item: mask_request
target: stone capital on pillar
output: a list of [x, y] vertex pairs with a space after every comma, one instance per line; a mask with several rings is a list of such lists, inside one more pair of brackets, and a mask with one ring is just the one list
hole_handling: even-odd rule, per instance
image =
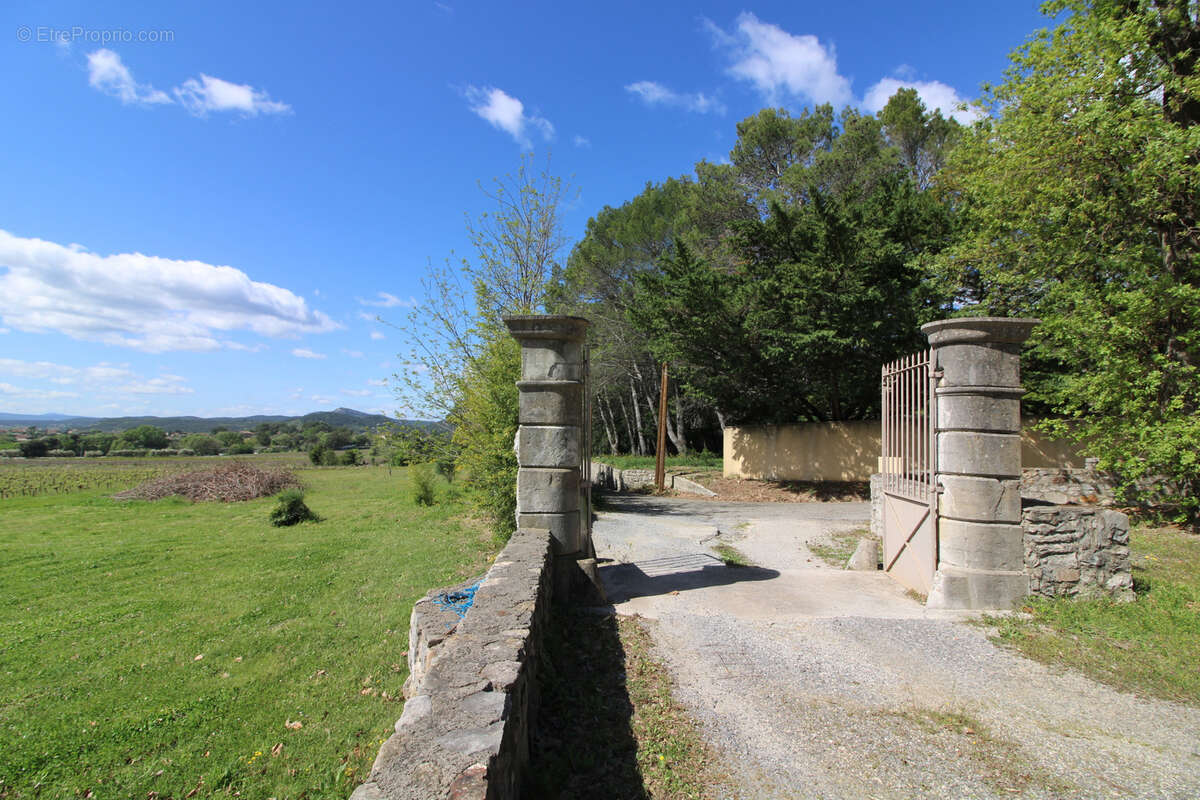
[[528, 339], [557, 339], [567, 341], [580, 342], [584, 341], [589, 322], [586, 318], [562, 315], [510, 315], [502, 318], [513, 336], [520, 341]]
[[1018, 485], [1021, 471], [1020, 348], [1040, 320], [985, 317], [940, 320], [922, 326], [935, 353], [939, 377], [935, 391], [937, 407], [937, 468], [939, 487], [939, 561], [928, 600], [929, 607], [970, 609], [1013, 608], [1028, 593], [1028, 580], [1024, 573]]

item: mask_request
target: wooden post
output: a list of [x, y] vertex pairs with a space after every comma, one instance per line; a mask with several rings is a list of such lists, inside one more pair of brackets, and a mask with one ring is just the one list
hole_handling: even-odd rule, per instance
[[657, 444], [655, 475], [655, 483], [658, 491], [665, 491], [665, 461], [666, 439], [667, 391], [668, 378], [667, 365], [665, 361], [662, 365], [660, 400], [658, 419]]

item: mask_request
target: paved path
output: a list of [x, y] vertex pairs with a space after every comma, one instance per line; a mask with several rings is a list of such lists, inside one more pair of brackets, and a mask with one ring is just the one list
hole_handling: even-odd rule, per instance
[[[677, 680], [679, 698], [699, 719], [710, 741], [724, 754], [739, 788], [729, 796], [748, 798], [1200, 798], [1200, 710], [1119, 693], [1073, 673], [1060, 673], [991, 645], [983, 628], [963, 622], [963, 614], [927, 611], [882, 573], [851, 573], [822, 566], [804, 544], [832, 530], [866, 527], [867, 503], [739, 504], [633, 496], [609, 496], [594, 528], [595, 542], [605, 587], [618, 612], [647, 617], [661, 655]], [[728, 568], [711, 553], [718, 541], [732, 544], [758, 567]]]

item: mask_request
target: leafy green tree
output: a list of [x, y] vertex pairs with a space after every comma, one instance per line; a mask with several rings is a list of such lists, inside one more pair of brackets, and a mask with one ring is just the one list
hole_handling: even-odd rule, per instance
[[125, 444], [121, 449], [162, 449], [168, 446], [168, 436], [161, 428], [149, 425], [142, 425], [123, 432], [120, 438]]
[[517, 171], [482, 190], [495, 207], [466, 226], [476, 257], [430, 270], [424, 282], [425, 301], [409, 318], [405, 329], [413, 346], [407, 369], [396, 374], [398, 394], [406, 407], [421, 416], [442, 419], [453, 428], [451, 442], [464, 469], [477, 506], [489, 519], [504, 539], [515, 529], [515, 482], [517, 467], [512, 445], [517, 425], [517, 391], [514, 385], [520, 374], [519, 349], [502, 322], [503, 315], [536, 313], [545, 308], [546, 284], [558, 264], [564, 244], [560, 214], [565, 190], [562, 181], [547, 170], [534, 174], [531, 156], [523, 157]]
[[1168, 479], [1156, 489], [1172, 497], [1182, 515], [1196, 524], [1200, 511], [1200, 231], [1197, 221], [1200, 187], [1200, 12], [1194, 0], [1053, 0], [1043, 10], [1064, 19], [1016, 51], [1004, 82], [985, 98], [992, 115], [970, 132], [951, 156], [944, 187], [954, 195], [963, 218], [960, 238], [939, 262], [945, 281], [958, 289], [958, 301], [968, 313], [1034, 315], [1044, 320], [1031, 340], [1032, 371], [1025, 377], [1034, 399], [1060, 415], [1049, 426], [1078, 440], [1129, 488], [1159, 476]]
[[[641, 194], [617, 208], [607, 207], [589, 221], [586, 236], [574, 247], [565, 269], [556, 271], [548, 302], [555, 312], [581, 315], [590, 319], [591, 376], [599, 417], [613, 453], [619, 449], [615, 408], [633, 408], [635, 421], [626, 436], [630, 449], [642, 453], [654, 434], [648, 430], [659, 398], [658, 367], [646, 344], [646, 336], [631, 324], [629, 313], [637, 274], [659, 271], [659, 261], [671, 253], [677, 242], [689, 241], [702, 248], [709, 239], [702, 225], [715, 224], [711, 218], [692, 221], [702, 187], [686, 179], [669, 179], [661, 184], [648, 184]], [[687, 451], [686, 424], [697, 410], [692, 394], [679, 392], [676, 381], [667, 433], [679, 453]], [[645, 414], [638, 411], [645, 404]]]
[[226, 430], [216, 433], [214, 438], [218, 441], [223, 451], [233, 447], [243, 444], [244, 438], [241, 432]]
[[290, 450], [298, 448], [298, 438], [296, 434], [288, 432], [281, 432], [272, 436], [269, 442], [271, 446], [283, 448]]
[[114, 434], [108, 433], [90, 433], [83, 435], [81, 441], [83, 451], [99, 451], [107, 453], [112, 447], [117, 438]]
[[694, 176], [649, 185], [629, 203], [597, 213], [557, 279], [551, 299], [556, 309], [582, 314], [596, 322], [592, 358], [599, 419], [610, 448], [644, 451], [657, 409], [657, 362], [669, 361], [676, 388], [667, 434], [681, 453], [691, 432], [728, 419], [751, 422], [857, 418], [875, 413], [879, 363], [921, 343], [916, 326], [943, 309], [942, 296], [925, 285], [928, 257], [944, 247], [952, 230], [951, 208], [926, 186], [958, 137], [959, 125], [925, 108], [911, 89], [893, 97], [877, 117], [846, 108], [839, 116], [827, 104], [795, 115], [783, 109], [764, 109], [740, 122], [729, 164], [697, 163]]
[[901, 161], [921, 190], [929, 188], [933, 179], [943, 168], [948, 154], [961, 137], [963, 128], [952, 119], [943, 118], [939, 110], [928, 111], [913, 88], [901, 88], [888, 102], [878, 115], [888, 141], [896, 148]]
[[334, 450], [343, 448], [348, 446], [352, 443], [354, 436], [350, 429], [343, 427], [337, 427], [321, 435], [321, 442], [326, 448]]
[[264, 447], [271, 444], [273, 435], [278, 431], [279, 425], [275, 423], [270, 423], [264, 422], [256, 426], [254, 433], [255, 439], [258, 445]]
[[685, 247], [663, 263], [663, 271], [639, 275], [632, 318], [650, 336], [651, 347], [659, 358], [683, 362], [686, 380], [736, 421], [773, 422], [858, 419], [877, 413], [879, 365], [920, 345], [919, 324], [940, 313], [940, 298], [928, 291], [923, 272], [911, 264], [915, 254], [935, 245], [944, 221], [944, 210], [918, 193], [910, 180], [893, 174], [878, 180], [876, 189], [866, 198], [827, 196], [815, 188], [808, 190], [809, 201], [790, 210], [774, 203], [768, 218], [739, 224], [733, 247], [743, 266], [734, 273], [716, 269], [692, 257]]
[[438, 427], [429, 428], [415, 425], [397, 424], [390, 427], [386, 434], [386, 442], [391, 451], [391, 463], [396, 466], [401, 466], [445, 460], [452, 461], [457, 457], [451, 445], [451, 433], [449, 429]]
[[26, 458], [35, 458], [44, 457], [49, 449], [45, 441], [41, 439], [30, 439], [18, 443], [18, 447], [22, 456]]
[[187, 435], [181, 440], [180, 445], [183, 448], [190, 449], [194, 451], [196, 455], [206, 456], [220, 454], [222, 447], [222, 443], [212, 436], [204, 434], [197, 433]]

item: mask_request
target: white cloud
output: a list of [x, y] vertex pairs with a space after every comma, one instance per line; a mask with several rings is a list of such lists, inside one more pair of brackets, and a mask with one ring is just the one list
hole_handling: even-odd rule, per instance
[[[744, 12], [737, 17], [734, 31], [730, 34], [706, 19], [706, 25], [717, 46], [729, 53], [731, 63], [727, 71], [736, 78], [750, 83], [771, 102], [793, 99], [839, 106], [855, 103], [850, 80], [839, 73], [833, 44], [823, 44], [816, 36], [792, 34], [775, 25], [761, 21], [752, 13]], [[952, 87], [939, 81], [917, 81], [912, 66], [902, 64], [891, 77], [882, 78], [869, 88], [859, 105], [876, 114], [899, 88], [915, 88], [928, 109], [936, 109], [966, 125], [981, 116], [979, 110], [958, 108], [966, 100]], [[646, 85], [643, 97], [647, 103], [668, 102], [674, 93], [656, 84], [643, 82], [626, 88], [634, 92], [634, 87]]]
[[173, 395], [194, 393], [194, 389], [186, 385], [186, 379], [181, 376], [173, 375], [163, 375], [156, 378], [131, 383], [116, 387], [115, 392], [122, 394], [169, 394]]
[[20, 387], [0, 381], [0, 393], [19, 399], [32, 400], [49, 400], [63, 398], [74, 398], [79, 397], [79, 393], [56, 390], [31, 389]]
[[573, 143], [576, 147], [583, 148], [591, 148], [591, 143], [587, 137], [580, 135], [575, 135], [573, 138]]
[[342, 349], [341, 351], [343, 355], [352, 358], [363, 358], [364, 354], [362, 351], [346, 349]]
[[293, 337], [301, 334], [327, 332], [341, 327], [324, 313], [308, 307], [304, 299], [286, 289], [254, 280], [234, 267], [129, 253], [100, 256], [74, 245], [69, 247], [37, 239], [20, 238], [0, 229], [0, 320], [15, 329], [39, 333], [57, 332], [78, 340], [93, 341], [150, 352], [215, 350], [230, 345], [219, 337], [226, 331], [247, 330], [268, 337]]
[[982, 115], [978, 108], [959, 108], [968, 101], [959, 95], [953, 87], [938, 81], [920, 81], [891, 77], [880, 80], [869, 89], [863, 99], [863, 107], [872, 113], [876, 113], [884, 107], [892, 96], [901, 88], [914, 88], [928, 110], [938, 109], [945, 117], [952, 117], [962, 124], [969, 125]]
[[371, 396], [373, 393], [369, 390], [364, 389], [360, 390], [354, 389], [342, 389], [341, 393], [349, 396], [364, 397]]
[[537, 131], [546, 141], [554, 137], [554, 127], [547, 119], [526, 114], [524, 104], [518, 99], [497, 88], [468, 86], [464, 93], [470, 105], [470, 110], [495, 127], [508, 133], [522, 147], [531, 147], [530, 130]]
[[156, 105], [177, 103], [195, 116], [205, 116], [210, 112], [238, 112], [247, 116], [288, 113], [293, 111], [288, 104], [271, 99], [266, 91], [244, 84], [238, 84], [201, 73], [199, 78], [190, 78], [172, 89], [170, 94], [147, 84], [139, 84], [116, 52], [103, 47], [87, 55], [90, 86], [104, 93], [117, 98], [124, 104]]
[[370, 334], [370, 338], [373, 340], [382, 340], [387, 337], [381, 332], [377, 331], [372, 331]]
[[831, 103], [838, 107], [852, 101], [850, 81], [838, 73], [836, 55], [832, 45], [825, 46], [814, 35], [794, 35], [773, 24], [762, 22], [752, 13], [744, 12], [737, 17], [735, 33], [728, 34], [710, 22], [708, 26], [718, 45], [728, 50], [731, 57], [730, 74], [753, 85], [772, 103], [784, 97], [799, 97], [815, 103]]
[[324, 354], [318, 353], [306, 348], [296, 348], [291, 351], [293, 356], [300, 358], [311, 359], [325, 359], [328, 357]]
[[127, 364], [115, 365], [105, 362], [89, 367], [82, 368], [46, 361], [30, 362], [7, 358], [0, 358], [0, 375], [9, 375], [27, 378], [47, 380], [62, 384], [85, 383], [89, 385], [108, 384], [116, 380], [124, 380], [136, 377]]
[[337, 398], [332, 396], [316, 394], [310, 396], [310, 400], [311, 400], [322, 405], [331, 405], [335, 403]]
[[639, 81], [623, 87], [629, 92], [638, 96], [649, 107], [660, 106], [677, 107], [692, 112], [725, 114], [725, 106], [717, 100], [702, 93], [682, 93], [676, 92], [661, 84], [651, 81]]
[[[386, 292], [377, 292], [378, 300], [365, 300], [358, 297], [358, 302], [362, 305], [376, 307], [401, 307], [414, 308], [419, 305], [419, 301], [412, 297], [405, 300]], [[365, 312], [360, 312], [360, 316], [374, 321], [376, 317], [369, 315], [365, 315]]]
[[235, 111], [249, 116], [286, 113], [293, 111], [288, 104], [271, 99], [266, 92], [245, 84], [236, 84], [201, 73], [199, 80], [191, 78], [172, 91], [183, 107], [196, 116], [204, 116], [211, 112]]
[[267, 345], [261, 343], [250, 346], [231, 340], [224, 342], [225, 347], [231, 350], [255, 353], [270, 349]]
[[[105, 362], [85, 367], [81, 367], [45, 361], [32, 362], [0, 357], [0, 376], [49, 381], [54, 384], [78, 387], [92, 399], [113, 395], [124, 397], [131, 395], [191, 394], [195, 392], [183, 376], [165, 373], [153, 378], [147, 378], [132, 371], [127, 364], [113, 364]], [[26, 389], [21, 392], [27, 399], [51, 399], [55, 397], [79, 397], [79, 392], [48, 392], [42, 389]]]
[[100, 49], [88, 54], [89, 85], [104, 93], [117, 98], [124, 104], [139, 104], [148, 105], [173, 103], [169, 95], [146, 84], [138, 84], [134, 79], [129, 69], [124, 65], [116, 52], [106, 49]]
[[380, 387], [385, 387], [388, 385], [388, 381], [385, 379], [367, 379], [367, 385], [371, 386]]

